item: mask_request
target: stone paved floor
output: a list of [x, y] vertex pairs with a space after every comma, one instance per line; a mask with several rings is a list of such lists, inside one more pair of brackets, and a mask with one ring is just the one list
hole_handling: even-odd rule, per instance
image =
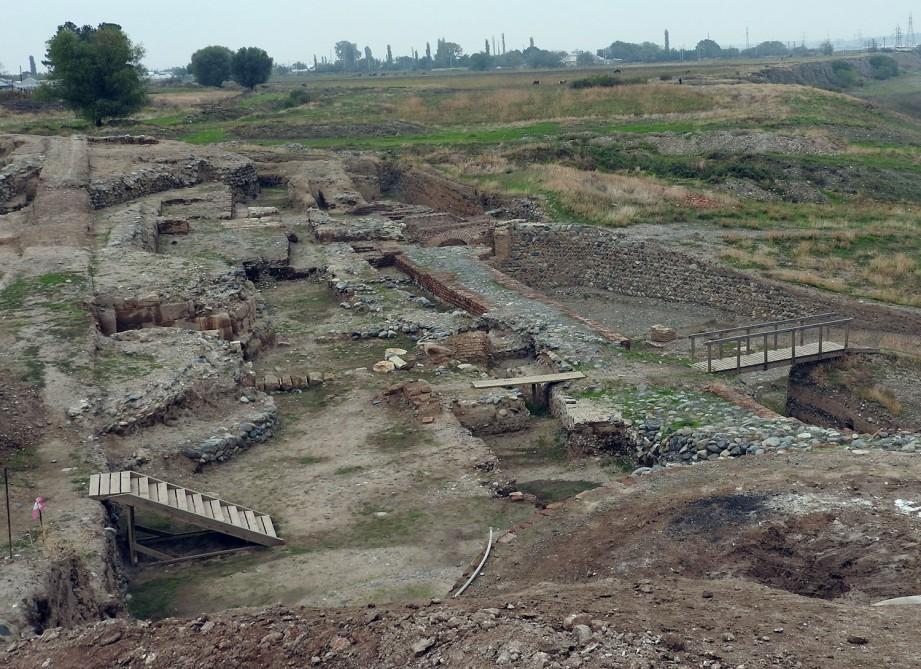
[[477, 258], [477, 250], [464, 247], [426, 248], [406, 247], [403, 252], [416, 265], [434, 272], [447, 272], [453, 274], [458, 285], [482, 297], [495, 307], [483, 317], [500, 322], [534, 341], [538, 347], [554, 350], [563, 358], [574, 364], [596, 362], [606, 358], [612, 345], [590, 327], [563, 313], [556, 308], [501, 285], [490, 268]]

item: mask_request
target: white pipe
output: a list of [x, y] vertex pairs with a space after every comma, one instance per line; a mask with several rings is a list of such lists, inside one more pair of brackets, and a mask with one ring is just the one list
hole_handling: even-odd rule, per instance
[[485, 553], [479, 565], [467, 581], [452, 597], [456, 598], [462, 594], [471, 584], [478, 575], [485, 564], [491, 551], [492, 543], [493, 545], [493, 528], [490, 526], [489, 533], [489, 538]]

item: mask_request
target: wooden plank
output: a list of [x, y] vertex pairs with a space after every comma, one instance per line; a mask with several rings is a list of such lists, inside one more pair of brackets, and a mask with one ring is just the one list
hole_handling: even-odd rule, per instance
[[202, 559], [224, 556], [246, 551], [254, 550], [258, 546], [244, 546], [236, 548], [223, 550], [200, 554], [180, 557], [169, 560], [163, 560], [149, 566], [164, 566]]
[[246, 509], [243, 515], [244, 515], [248, 528], [254, 531], [261, 532], [264, 530], [258, 529], [257, 523], [255, 515], [253, 511]]
[[188, 499], [186, 490], [182, 488], [177, 488], [176, 491], [177, 500], [176, 507], [182, 510], [186, 510], [189, 508], [188, 503]]
[[264, 526], [262, 522], [262, 516], [258, 515], [254, 513], [250, 523], [250, 529], [261, 534], [266, 534]]
[[164, 482], [159, 482], [157, 486], [158, 490], [158, 498], [160, 503], [169, 506], [168, 488], [168, 484]]
[[233, 525], [241, 526], [241, 522], [238, 510], [235, 506], [229, 504], [225, 507], [229, 515], [230, 521]]
[[222, 510], [221, 501], [219, 500], [212, 500], [210, 503], [213, 518], [216, 520], [219, 520], [223, 522], [227, 522], [227, 519], [225, 515]]
[[172, 487], [168, 487], [167, 491], [168, 499], [168, 505], [174, 507], [178, 507], [176, 489]]
[[100, 475], [100, 489], [99, 496], [108, 496], [110, 489], [110, 477], [108, 473]]
[[198, 514], [204, 516], [210, 517], [210, 513], [206, 513], [205, 507], [200, 493], [194, 493], [190, 496], [192, 497], [194, 511]]
[[122, 471], [120, 477], [121, 478], [120, 485], [120, 490], [121, 494], [129, 494], [132, 492], [131, 485], [131, 473], [128, 471]]
[[152, 557], [158, 560], [170, 560], [175, 559], [175, 556], [167, 554], [139, 543], [135, 542], [134, 547], [136, 552]]
[[[257, 544], [265, 546], [284, 545], [284, 540], [279, 537], [272, 537], [265, 533], [255, 531], [216, 520], [212, 518], [189, 511], [183, 511], [176, 508], [166, 507], [156, 502], [138, 497], [134, 502], [134, 506], [166, 515], [184, 523], [204, 528], [224, 534], [232, 536]], [[257, 521], [261, 526], [261, 521]]]
[[132, 476], [130, 479], [130, 490], [131, 494], [135, 496], [139, 496], [139, 490], [140, 492], [139, 483], [139, 479]]
[[272, 537], [277, 537], [271, 518], [267, 515], [263, 515], [261, 519], [263, 523], [267, 534]]
[[140, 476], [138, 480], [139, 496], [145, 499], [149, 499], [150, 495], [149, 486], [149, 481], [148, 477], [144, 476]]
[[100, 492], [100, 474], [92, 474], [90, 478], [89, 487], [89, 496], [92, 497], [99, 496]]
[[[743, 356], [740, 361], [736, 356], [711, 360], [711, 371], [718, 372], [763, 368], [765, 355], [763, 351]], [[845, 351], [846, 347], [836, 342], [824, 342], [820, 353], [818, 343], [805, 344], [796, 347], [796, 361], [822, 356], [832, 355]], [[778, 365], [793, 362], [793, 350], [791, 346], [767, 351], [768, 364]], [[702, 371], [707, 371], [707, 362], [694, 363], [693, 367]]]
[[476, 389], [484, 389], [510, 387], [522, 385], [549, 383], [556, 383], [573, 380], [577, 380], [586, 378], [585, 374], [581, 372], [568, 372], [563, 373], [512, 378], [487, 380], [481, 381], [473, 381], [472, 386]]
[[158, 502], [160, 501], [159, 496], [159, 491], [158, 482], [152, 479], [148, 484], [149, 496], [148, 496], [151, 501]]
[[110, 478], [110, 486], [109, 495], [115, 495], [120, 494], [121, 490], [120, 491], [121, 478], [119, 472], [113, 472], [109, 474]]

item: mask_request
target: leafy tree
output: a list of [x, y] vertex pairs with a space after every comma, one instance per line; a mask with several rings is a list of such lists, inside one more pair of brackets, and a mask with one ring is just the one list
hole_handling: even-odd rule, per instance
[[821, 53], [826, 56], [831, 56], [834, 52], [834, 46], [830, 40], [825, 40], [820, 47]]
[[743, 51], [743, 55], [750, 57], [782, 57], [789, 54], [789, 49], [783, 42], [777, 41], [765, 41], [750, 49]]
[[553, 68], [562, 66], [563, 60], [565, 53], [549, 51], [534, 47], [530, 47], [523, 52], [527, 66], [531, 68]]
[[393, 58], [392, 49], [390, 44], [387, 45], [386, 56], [386, 61], [388, 65], [393, 65], [394, 60]]
[[147, 100], [142, 79], [144, 69], [140, 63], [144, 49], [133, 44], [118, 24], [102, 23], [95, 28], [87, 25], [80, 28], [70, 22], [60, 26], [55, 34], [47, 43], [46, 60], [42, 61], [49, 69], [49, 78], [55, 81], [54, 94], [68, 107], [99, 127], [104, 119], [125, 116], [141, 109]]
[[254, 89], [257, 85], [267, 82], [271, 75], [274, 60], [262, 49], [255, 47], [245, 47], [238, 50], [233, 56], [231, 65], [232, 73], [234, 80], [245, 88]]
[[434, 65], [441, 68], [452, 67], [456, 65], [463, 55], [463, 50], [459, 44], [447, 41], [443, 39], [439, 39], [437, 45], [436, 52], [434, 56]]
[[590, 66], [595, 64], [595, 57], [592, 53], [587, 51], [583, 51], [577, 55], [577, 65], [582, 66]]
[[469, 69], [476, 71], [484, 71], [490, 69], [492, 66], [492, 59], [487, 53], [475, 53], [470, 56], [469, 65]]
[[292, 64], [291, 69], [294, 70], [306, 70], [308, 69], [308, 65], [302, 61], [296, 61], [296, 62]]
[[338, 41], [335, 46], [335, 52], [337, 61], [347, 70], [354, 70], [360, 57], [360, 53], [357, 44], [347, 41]]
[[231, 65], [234, 53], [226, 47], [214, 45], [203, 48], [195, 52], [192, 56], [189, 71], [200, 85], [218, 87], [222, 86], [223, 82], [231, 78]]
[[696, 47], [699, 57], [703, 59], [707, 59], [720, 58], [722, 54], [722, 50], [718, 43], [711, 39], [707, 39], [699, 42]]

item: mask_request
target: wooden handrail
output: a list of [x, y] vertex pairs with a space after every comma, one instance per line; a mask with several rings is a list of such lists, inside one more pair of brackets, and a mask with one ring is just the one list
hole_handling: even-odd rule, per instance
[[854, 318], [848, 318], [839, 320], [831, 321], [775, 330], [768, 333], [755, 333], [739, 335], [726, 338], [710, 340], [706, 342], [709, 345], [722, 345], [739, 341], [743, 341], [766, 334], [780, 334], [804, 332], [813, 329], [842, 326], [853, 322]]
[[760, 329], [770, 327], [784, 325], [791, 323], [798, 323], [802, 321], [813, 320], [821, 318], [830, 318], [838, 315], [835, 313], [820, 314], [787, 319], [744, 326], [691, 334], [689, 338], [699, 339], [731, 332]]

